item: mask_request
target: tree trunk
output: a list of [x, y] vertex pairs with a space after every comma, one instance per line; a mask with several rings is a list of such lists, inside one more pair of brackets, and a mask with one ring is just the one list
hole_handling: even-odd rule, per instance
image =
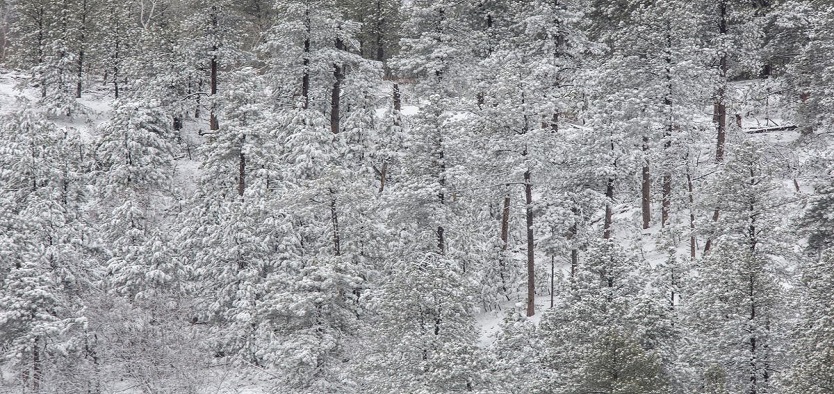
[[[439, 190], [438, 197], [441, 208], [445, 205], [445, 191], [446, 183], [445, 172], [446, 168], [445, 163], [445, 155], [443, 147], [442, 136], [441, 131], [438, 124], [438, 129], [436, 130], [435, 142], [436, 146], [435, 147], [437, 154], [437, 163], [439, 168], [438, 179]], [[441, 255], [445, 254], [445, 231], [442, 224], [437, 227], [437, 235], [439, 252]], [[441, 218], [441, 223], [444, 219], [446, 218]]]
[[511, 300], [508, 293], [506, 279], [504, 273], [506, 266], [506, 252], [508, 248], [509, 218], [510, 220], [510, 205], [511, 201], [508, 190], [508, 194], [504, 197], [501, 221], [501, 231], [500, 235], [501, 243], [501, 253], [499, 257], [499, 273], [502, 284], [502, 289], [508, 301]]
[[[337, 61], [333, 63], [334, 70], [333, 75], [334, 81], [331, 93], [331, 109], [330, 120], [331, 132], [334, 134], [338, 134], [340, 130], [340, 105], [341, 85], [344, 78], [344, 74], [341, 62]], [[335, 47], [338, 53], [344, 49], [344, 46], [340, 38], [336, 38], [335, 43]]]
[[33, 374], [32, 387], [35, 394], [39, 393], [42, 379], [42, 363], [40, 351], [40, 337], [36, 337], [33, 344]]
[[117, 38], [114, 44], [113, 80], [114, 92], [114, 98], [117, 99], [119, 98], [119, 73], [120, 69], [119, 65], [120, 51], [120, 42], [118, 38]]
[[510, 207], [511, 199], [509, 194], [504, 197], [501, 224], [501, 231], [500, 235], [502, 243], [501, 244], [501, 250], [506, 252], [508, 245], [509, 219], [510, 215]]
[[604, 222], [604, 226], [603, 239], [610, 239], [613, 221], [613, 211], [614, 183], [614, 178], [608, 178], [606, 186], [606, 190], [605, 194], [606, 198], [606, 202]]
[[376, 36], [375, 38], [376, 44], [376, 60], [382, 63], [385, 59], [384, 56], [383, 35], [383, 28], [385, 21], [382, 10], [382, 0], [376, 0], [376, 26], [375, 32]]
[[[210, 67], [210, 92], [212, 99], [210, 114], [210, 130], [214, 131], [219, 129], [218, 119], [216, 113], [216, 101], [218, 77], [218, 68], [217, 55], [218, 47], [215, 41], [212, 46], [212, 55]], [[217, 6], [211, 6], [211, 26], [214, 37], [212, 39], [217, 40], [218, 17], [217, 12]]]
[[338, 219], [337, 204], [335, 191], [331, 188], [330, 190], [331, 200], [330, 208], [331, 212], [331, 218], [333, 230], [333, 234], [334, 252], [335, 256], [341, 256], [340, 243], [340, 232]]
[[524, 174], [525, 186], [526, 214], [527, 236], [527, 317], [535, 315], [535, 280], [534, 257], [533, 204], [532, 195], [531, 173], [528, 167]]
[[663, 176], [662, 185], [661, 220], [661, 225], [664, 229], [669, 223], [671, 208], [671, 200], [672, 178], [670, 173], [665, 172]]
[[238, 189], [238, 193], [241, 198], [244, 194], [246, 185], [245, 177], [246, 173], [245, 170], [246, 164], [245, 155], [242, 150], [243, 147], [241, 145], [241, 151], [239, 155], [239, 172]]
[[302, 91], [301, 89], [302, 103], [302, 109], [309, 109], [309, 102], [310, 72], [309, 68], [310, 60], [309, 56], [310, 52], [311, 38], [311, 22], [309, 12], [309, 4], [305, 11], [305, 22], [306, 33], [304, 41], [303, 60]]
[[[705, 247], [703, 253], [705, 255], [710, 251], [712, 244], [712, 239], [708, 238], [705, 244]], [[713, 213], [712, 220], [713, 222], [717, 222], [719, 219], [720, 213], [720, 209], [716, 208]]]
[[693, 184], [691, 174], [687, 164], [687, 175], [686, 173], [689, 204], [690, 218], [689, 222], [690, 230], [690, 256], [693, 261], [696, 257], [696, 251], [697, 249], [695, 231], [695, 216]]
[[[651, 224], [651, 180], [649, 163], [648, 158], [644, 158], [644, 164], [642, 168], [642, 184], [641, 193], [642, 223], [643, 229], [648, 229]], [[643, 142], [642, 149], [645, 157], [648, 153], [648, 144], [649, 140], [648, 136], [643, 136]]]
[[386, 183], [388, 162], [386, 161], [382, 163], [381, 169], [377, 172], [380, 178], [380, 183], [379, 187], [378, 192], [381, 193], [384, 191]]
[[77, 75], [76, 98], [81, 98], [82, 90], [83, 69], [84, 61], [84, 53], [85, 55], [84, 47], [86, 39], [86, 19], [88, 10], [87, 5], [87, 0], [82, 0], [81, 6], [82, 8], [81, 18], [79, 32], [79, 45], [80, 45], [77, 64]]
[[575, 207], [571, 209], [574, 216], [574, 223], [572, 223], [568, 230], [567, 240], [571, 242], [570, 273], [571, 280], [575, 278], [576, 271], [578, 267], [578, 250], [576, 244], [575, 238], [578, 233], [578, 226], [576, 222], [578, 219], [579, 214], [579, 210]]
[[[716, 95], [714, 107], [714, 119], [717, 129], [716, 156], [716, 162], [722, 162], [724, 159], [724, 149], [726, 137], [726, 104], [725, 99], [727, 78], [728, 66], [728, 56], [724, 52], [719, 59], [719, 86]], [[727, 8], [726, 1], [722, 0], [719, 6], [719, 33], [723, 40], [727, 33]]]
[[555, 256], [551, 256], [551, 265], [550, 288], [550, 308], [554, 308], [555, 283]]
[[[668, 160], [670, 156], [671, 140], [674, 128], [673, 102], [672, 99], [673, 92], [672, 75], [672, 59], [670, 54], [672, 49], [671, 30], [671, 25], [667, 22], [666, 31], [666, 45], [669, 52], [666, 57], [666, 67], [665, 71], [667, 88], [667, 94], [664, 100], [664, 105], [667, 109], [668, 115], [668, 119], [665, 131], [665, 140], [663, 145], [665, 158]], [[672, 179], [671, 174], [668, 168], [670, 163], [667, 162], [664, 170], [661, 191], [662, 195], [661, 202], [661, 227], [664, 228], [669, 224], [669, 218], [671, 210], [671, 201]]]

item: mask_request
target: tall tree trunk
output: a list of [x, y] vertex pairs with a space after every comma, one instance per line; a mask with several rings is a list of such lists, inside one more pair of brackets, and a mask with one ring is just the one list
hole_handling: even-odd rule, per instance
[[305, 20], [304, 22], [306, 30], [303, 53], [303, 64], [302, 87], [301, 93], [302, 97], [302, 108], [308, 110], [309, 106], [310, 70], [309, 69], [310, 62], [311, 28], [312, 30], [310, 15], [309, 4], [305, 10]]
[[[752, 198], [749, 204], [748, 225], [748, 234], [751, 254], [756, 252], [756, 247], [758, 242], [757, 238], [756, 223], [758, 215], [755, 210], [756, 202], [755, 197]], [[751, 188], [756, 186], [757, 182], [754, 170], [752, 166], [749, 168], [750, 180], [750, 184]]]
[[[338, 134], [340, 130], [340, 105], [341, 85], [344, 78], [343, 68], [339, 60], [333, 63], [334, 71], [334, 82], [331, 93], [331, 105], [330, 128], [333, 135]], [[340, 244], [341, 239], [338, 220], [337, 200], [335, 190], [330, 188], [331, 202], [330, 206], [331, 214], [331, 220], [333, 228], [333, 233], [334, 253], [337, 257], [341, 255]], [[344, 48], [342, 40], [337, 37], [335, 41], [335, 49], [340, 53]], [[383, 183], [380, 188], [384, 187]]]
[[[446, 186], [444, 153], [442, 145], [442, 141], [440, 138], [439, 131], [438, 129], [437, 143], [439, 168], [440, 172], [438, 181], [440, 188], [438, 195], [441, 207], [445, 205], [445, 194], [444, 190]], [[441, 223], [437, 228], [437, 232], [438, 248], [441, 255], [445, 254], [446, 249], [445, 234], [445, 229]]]
[[120, 61], [120, 40], [116, 37], [114, 44], [113, 72], [114, 98], [119, 99], [119, 91]]
[[[399, 87], [398, 83], [393, 83], [393, 103], [394, 111], [398, 113], [401, 112], [402, 101]], [[398, 122], [400, 121], [399, 116], [395, 118], [395, 122], [397, 122], [397, 126], [401, 125]]]
[[217, 56], [218, 46], [216, 42], [218, 33], [217, 31], [218, 23], [217, 6], [211, 6], [211, 24], [213, 39], [214, 41], [212, 45], [212, 55], [210, 67], [210, 94], [212, 98], [210, 113], [210, 130], [214, 131], [219, 129], [219, 126], [216, 111], [216, 101], [218, 77], [218, 67]]
[[40, 337], [35, 337], [33, 344], [33, 379], [32, 383], [33, 393], [38, 394], [40, 390], [42, 379], [42, 363], [40, 349]]
[[568, 230], [567, 239], [571, 244], [570, 269], [570, 277], [572, 281], [575, 277], [576, 271], [578, 267], [578, 250], [576, 244], [575, 238], [578, 234], [578, 227], [577, 223], [579, 216], [579, 209], [575, 207], [572, 207], [571, 210], [574, 216], [574, 221], [571, 225]]
[[239, 170], [238, 189], [238, 193], [241, 198], [244, 194], [246, 186], [246, 182], [245, 178], [246, 174], [246, 162], [245, 155], [243, 151], [243, 146], [241, 146], [241, 151], [239, 155]]
[[[664, 136], [665, 140], [663, 145], [665, 158], [668, 160], [670, 156], [670, 150], [672, 143], [672, 135], [674, 128], [674, 111], [672, 98], [673, 93], [672, 74], [672, 60], [671, 53], [672, 49], [671, 30], [671, 25], [667, 21], [666, 32], [666, 44], [668, 52], [666, 58], [666, 66], [665, 71], [667, 90], [664, 100], [664, 104], [668, 113], [668, 119]], [[661, 191], [661, 227], [666, 227], [669, 223], [669, 219], [671, 211], [671, 201], [672, 179], [671, 173], [669, 169], [669, 163], [667, 162], [664, 170]]]
[[193, 116], [197, 119], [201, 118], [200, 117], [201, 107], [201, 98], [203, 94], [202, 91], [204, 82], [202, 76], [198, 81], [198, 94], [195, 96], [196, 98], [195, 115]]
[[[651, 224], [651, 178], [648, 158], [644, 157], [644, 164], [642, 168], [641, 209], [642, 207], [642, 223], [643, 229], [648, 229]], [[648, 147], [649, 140], [648, 136], [643, 136], [643, 143], [642, 148], [644, 156], [648, 156], [649, 145]]]
[[510, 219], [510, 206], [511, 200], [508, 189], [504, 199], [501, 220], [501, 230], [500, 234], [501, 244], [501, 254], [499, 258], [499, 273], [502, 284], [502, 289], [509, 302], [509, 297], [504, 272], [506, 268], [506, 252], [508, 248], [509, 221]]
[[550, 287], [550, 308], [554, 307], [555, 285], [555, 256], [551, 256], [551, 264]]
[[333, 230], [333, 234], [334, 252], [335, 256], [341, 256], [341, 250], [340, 245], [341, 241], [339, 224], [338, 220], [337, 201], [335, 192], [331, 187], [330, 192], [331, 202], [330, 206], [331, 214], [331, 219]]
[[690, 256], [693, 261], [696, 257], [696, 253], [697, 247], [695, 231], [695, 218], [694, 195], [693, 184], [691, 175], [690, 170], [687, 163], [687, 175], [686, 173], [689, 204], [689, 208], [690, 244]]
[[535, 284], [534, 249], [534, 234], [533, 223], [534, 225], [531, 176], [529, 167], [524, 173], [525, 189], [526, 211], [526, 217], [527, 253], [527, 317], [535, 315]]
[[[606, 203], [604, 220], [603, 239], [611, 239], [613, 220], [613, 202], [615, 190], [614, 185], [615, 180], [613, 176], [611, 176], [607, 179], [606, 186], [606, 190], [605, 194], [606, 198]], [[610, 149], [613, 155], [616, 147], [612, 141], [610, 144]], [[615, 169], [617, 166], [616, 158], [613, 163]]]
[[82, 8], [79, 32], [79, 45], [80, 45], [77, 64], [77, 75], [76, 98], [81, 98], [82, 92], [83, 66], [84, 64], [84, 53], [85, 55], [84, 47], [86, 43], [86, 21], [88, 9], [87, 0], [82, 0], [81, 5]]
[[[712, 239], [708, 238], [705, 244], [704, 250], [703, 253], [705, 256], [711, 249], [712, 243]], [[720, 209], [716, 208], [713, 213], [712, 220], [714, 223], [718, 221], [720, 216]]]
[[376, 55], [376, 60], [382, 63], [385, 59], [384, 56], [384, 52], [383, 35], [384, 37], [383, 28], [385, 23], [385, 19], [383, 15], [382, 4], [382, 0], [376, 0], [376, 19], [375, 27]]
[[[728, 66], [728, 58], [727, 54], [722, 52], [719, 62], [719, 86], [716, 94], [714, 108], [714, 122], [716, 123], [717, 131], [716, 154], [715, 158], [716, 162], [722, 162], [724, 159], [724, 150], [726, 138], [726, 90]], [[719, 5], [719, 32], [723, 45], [723, 42], [727, 34], [727, 7], [726, 0], [722, 0]]]
[[[343, 68], [340, 61], [337, 60], [333, 65], [334, 69], [333, 75], [334, 81], [331, 93], [331, 109], [330, 120], [331, 132], [334, 134], [338, 134], [340, 130], [340, 105], [341, 85], [344, 78]], [[336, 38], [335, 43], [335, 47], [338, 54], [345, 48], [340, 38]]]

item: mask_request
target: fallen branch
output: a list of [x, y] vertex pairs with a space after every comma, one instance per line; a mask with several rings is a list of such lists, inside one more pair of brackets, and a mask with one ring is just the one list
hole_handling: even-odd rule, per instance
[[786, 125], [788, 126], [769, 127], [754, 129], [744, 131], [749, 134], [756, 134], [772, 132], [783, 131], [790, 131], [799, 128], [795, 125]]

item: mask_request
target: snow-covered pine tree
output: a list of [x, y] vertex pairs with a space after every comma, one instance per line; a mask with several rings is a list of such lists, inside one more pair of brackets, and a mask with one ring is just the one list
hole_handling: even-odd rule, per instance
[[776, 155], [767, 153], [767, 146], [747, 139], [728, 152], [727, 161], [720, 176], [720, 186], [709, 195], [716, 199], [723, 199], [722, 216], [717, 222], [720, 229], [713, 237], [716, 247], [695, 266], [697, 273], [689, 283], [690, 300], [684, 306], [687, 315], [689, 335], [697, 336], [699, 345], [685, 349], [691, 364], [698, 367], [700, 376], [696, 378], [696, 385], [705, 384], [709, 374], [726, 377], [725, 387], [732, 392], [761, 393], [771, 392], [775, 379], [786, 368], [779, 356], [784, 348], [783, 336], [786, 313], [782, 285], [785, 280], [781, 260], [793, 259], [789, 238], [784, 230], [788, 219], [780, 214], [790, 202], [781, 195], [783, 186], [773, 179], [775, 164], [767, 159]]
[[0, 268], [0, 278], [3, 282], [0, 299], [0, 340], [8, 351], [2, 361], [21, 377], [19, 384], [24, 391], [55, 388], [57, 369], [85, 364], [76, 347], [82, 329], [86, 325], [84, 296], [89, 284], [92, 268], [85, 265], [83, 238], [85, 229], [78, 215], [77, 208], [83, 201], [77, 176], [81, 169], [81, 161], [72, 145], [78, 138], [56, 127], [34, 111], [24, 110], [4, 118], [0, 130], [0, 181], [4, 186], [0, 195], [0, 224], [5, 229], [0, 236], [0, 243], [3, 247], [3, 264]]

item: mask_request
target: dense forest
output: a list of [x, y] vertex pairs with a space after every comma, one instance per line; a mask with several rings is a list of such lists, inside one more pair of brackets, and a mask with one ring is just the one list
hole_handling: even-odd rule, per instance
[[0, 0], [0, 393], [303, 393], [834, 394], [834, 155], [834, 2], [813, 0]]

